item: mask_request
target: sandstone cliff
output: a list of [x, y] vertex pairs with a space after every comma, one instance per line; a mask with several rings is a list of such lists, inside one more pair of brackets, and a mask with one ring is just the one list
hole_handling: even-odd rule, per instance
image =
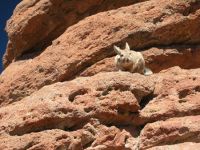
[[[115, 0], [22, 0], [14, 11], [12, 17], [8, 20], [6, 28], [9, 38], [8, 44], [3, 60], [5, 69], [0, 77], [0, 149], [17, 150], [27, 149], [32, 150], [122, 150], [141, 150], [148, 149], [153, 150], [198, 149], [200, 144], [200, 39], [200, 0]], [[146, 64], [155, 74], [147, 76], [136, 73], [132, 74], [128, 72], [118, 72], [114, 65], [114, 57], [113, 44], [123, 47], [124, 42], [128, 42], [132, 49], [142, 52], [145, 58]]]

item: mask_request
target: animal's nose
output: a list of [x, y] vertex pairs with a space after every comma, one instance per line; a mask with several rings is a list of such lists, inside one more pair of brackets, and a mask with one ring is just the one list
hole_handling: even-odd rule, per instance
[[129, 62], [129, 59], [126, 59], [126, 62]]

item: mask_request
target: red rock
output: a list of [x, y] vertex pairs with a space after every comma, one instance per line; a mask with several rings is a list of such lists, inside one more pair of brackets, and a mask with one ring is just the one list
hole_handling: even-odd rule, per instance
[[[179, 66], [182, 68], [188, 69], [195, 68], [199, 68], [200, 66], [200, 51], [198, 45], [197, 47], [193, 46], [178, 46], [174, 47], [156, 48], [156, 47], [148, 49], [144, 51], [142, 51], [142, 53], [146, 61], [146, 66], [151, 69], [154, 73], [156, 73], [164, 69], [166, 69], [175, 66]], [[96, 74], [100, 72], [110, 72], [118, 70], [115, 66], [114, 61], [114, 57], [109, 57], [111, 58], [106, 58], [98, 62], [84, 70], [80, 75], [83, 76], [90, 76]]]
[[85, 128], [75, 131], [69, 132], [57, 129], [49, 130], [38, 132], [23, 135], [19, 136], [4, 136], [0, 137], [1, 142], [0, 145], [0, 149], [39, 149], [43, 150], [50, 149], [67, 149], [72, 150], [77, 149], [83, 149], [86, 145], [95, 140], [96, 129], [92, 126], [89, 124], [85, 126], [83, 127]]
[[96, 74], [100, 72], [107, 72], [118, 71], [118, 70], [115, 65], [114, 62], [114, 57], [109, 57], [111, 58], [106, 58], [102, 60], [87, 68], [82, 72], [81, 72], [80, 76], [91, 76]]
[[173, 145], [157, 146], [149, 149], [147, 150], [177, 150], [175, 149], [180, 150], [178, 149], [185, 150], [190, 150], [190, 149], [194, 150], [198, 150], [200, 145], [200, 143], [190, 142], [184, 142], [186, 143], [182, 143]]
[[[133, 74], [124, 72], [100, 73], [91, 77], [81, 77], [68, 82], [58, 83], [45, 87], [20, 101], [0, 108], [0, 131], [1, 135], [9, 134], [11, 136], [21, 136], [35, 132], [41, 132], [49, 129], [53, 130], [55, 129], [68, 130], [71, 128], [80, 128], [82, 124], [86, 123], [91, 119], [95, 118], [105, 125], [113, 124], [119, 126], [126, 125], [130, 126], [139, 125], [143, 125], [147, 123], [172, 117], [183, 116], [184, 119], [174, 118], [171, 120], [161, 121], [161, 124], [158, 122], [147, 124], [142, 131], [139, 138], [141, 149], [160, 145], [165, 140], [167, 144], [171, 144], [171, 136], [159, 130], [161, 125], [163, 129], [169, 127], [167, 131], [172, 132], [173, 137], [172, 141], [179, 140], [179, 142], [186, 142], [185, 138], [182, 138], [182, 135], [174, 134], [186, 127], [191, 128], [184, 136], [188, 134], [192, 142], [198, 140], [197, 134], [199, 129], [193, 128], [190, 125], [198, 124], [198, 120], [199, 116], [184, 117], [188, 115], [199, 114], [198, 105], [198, 99], [192, 99], [194, 97], [198, 98], [198, 93], [187, 93], [187, 98], [192, 97], [192, 98], [187, 100], [192, 104], [182, 104], [181, 102], [179, 107], [175, 100], [169, 107], [166, 100], [165, 105], [161, 105], [162, 103], [153, 100], [148, 103], [151, 94], [154, 89], [154, 94], [163, 101], [163, 95], [168, 94], [173, 97], [173, 91], [180, 91], [185, 88], [189, 89], [188, 86], [183, 86], [188, 82], [191, 88], [197, 85], [198, 77], [200, 73], [199, 69], [193, 70], [181, 70], [176, 67], [156, 75], [149, 76], [145, 76], [138, 74]], [[112, 142], [107, 141], [109, 138], [109, 134], [105, 134], [105, 137], [98, 135], [101, 137], [100, 141], [94, 139], [93, 145], [87, 149], [121, 149], [125, 147], [125, 144], [130, 150], [130, 145], [137, 148], [138, 142], [136, 139], [138, 135], [134, 138], [130, 131], [126, 131], [115, 135], [114, 137], [112, 133]], [[152, 102], [159, 107], [156, 108], [161, 108], [165, 113], [158, 112], [158, 115], [156, 116], [150, 112], [144, 110], [148, 109], [154, 109]], [[193, 124], [185, 124], [182, 128], [181, 123], [187, 120]], [[182, 75], [177, 76], [177, 73], [181, 73]], [[98, 132], [104, 133], [103, 129]], [[162, 88], [161, 85], [168, 87]], [[183, 98], [181, 94], [180, 101]], [[139, 111], [140, 107], [144, 109]], [[135, 132], [140, 131], [137, 128]], [[196, 107], [196, 111], [192, 110]], [[146, 119], [144, 116], [146, 111]], [[158, 135], [154, 135], [155, 131]], [[166, 79], [170, 80], [168, 83]], [[152, 136], [148, 137], [150, 133]], [[172, 113], [178, 111], [178, 113]], [[160, 139], [157, 141], [154, 139]], [[157, 119], [152, 119], [154, 117]]]
[[[63, 1], [59, 0], [23, 0], [16, 8], [13, 15], [7, 24], [7, 30], [9, 37], [8, 47], [4, 59], [5, 65], [9, 65], [3, 72], [0, 77], [0, 150], [28, 149], [33, 150], [39, 149], [44, 150], [66, 150], [132, 150], [155, 149], [198, 149], [200, 141], [200, 68], [200, 57], [199, 52], [200, 34], [199, 30], [200, 20], [200, 2], [192, 0], [185, 1], [181, 0], [156, 0], [142, 1], [120, 0], [116, 1], [104, 0]], [[113, 59], [114, 55], [113, 44], [122, 47], [126, 41], [130, 44], [131, 49], [142, 52], [146, 61], [146, 66], [152, 69], [154, 74], [149, 76], [145, 76], [137, 73], [119, 72], [115, 68]]]
[[[140, 108], [139, 104], [142, 98], [152, 92], [154, 83], [150, 81], [142, 75], [123, 72], [112, 73], [100, 73], [95, 76], [86, 78], [78, 78], [68, 82], [58, 83], [45, 87], [20, 101], [0, 108], [0, 133], [8, 133], [14, 135], [19, 135], [32, 132], [55, 128], [62, 129], [66, 129], [78, 126], [82, 122], [84, 122], [91, 118], [98, 118], [102, 123], [109, 124], [133, 124], [132, 121], [133, 116], [128, 114], [138, 112]], [[141, 81], [137, 79], [141, 77]]]
[[174, 68], [167, 72], [167, 70], [159, 75], [163, 76], [157, 80], [157, 83], [155, 87], [154, 92], [155, 97], [141, 110], [140, 114], [141, 124], [144, 124], [148, 122], [152, 122], [169, 118], [174, 117], [178, 117], [188, 115], [200, 115], [200, 85], [200, 76], [199, 72], [196, 72], [196, 70], [184, 71], [179, 68]]
[[33, 59], [27, 59], [28, 56], [24, 56], [25, 60], [18, 61], [11, 64], [3, 73], [0, 78], [0, 103], [3, 105], [17, 101], [27, 96], [36, 91], [45, 85], [48, 85], [59, 81], [70, 80], [90, 66], [99, 61], [114, 54], [112, 46], [117, 43], [122, 43], [126, 40], [134, 49], [143, 48], [155, 45], [161, 45], [178, 44], [182, 43], [187, 44], [194, 44], [200, 42], [199, 26], [200, 22], [199, 3], [195, 3], [188, 1], [179, 1], [181, 0], [167, 1], [163, 0], [158, 2], [157, 0], [152, 0], [146, 2], [140, 3], [136, 5], [125, 7], [115, 10], [103, 12], [89, 17], [70, 27], [58, 38], [54, 40], [52, 45], [48, 47], [36, 57], [30, 56]]
[[198, 116], [191, 116], [176, 118], [171, 119], [164, 121], [160, 121], [152, 123], [147, 124], [141, 132], [140, 137], [139, 145], [139, 149], [146, 149], [154, 146], [165, 145], [169, 145], [174, 143], [187, 142], [199, 142], [200, 140], [200, 125], [199, 127], [200, 120], [200, 116], [196, 115]]
[[76, 23], [80, 20], [86, 17], [99, 12], [117, 8], [123, 6], [130, 5], [139, 1], [133, 0], [122, 0], [114, 1], [104, 0], [106, 1], [100, 0], [84, 0], [80, 1], [72, 0], [71, 1], [65, 0], [27, 0], [21, 2], [16, 8], [13, 15], [7, 23], [6, 30], [8, 33], [9, 41], [6, 54], [4, 56], [4, 66], [7, 67], [12, 61], [14, 59], [18, 57], [27, 52], [31, 52], [36, 51], [49, 45], [51, 45], [51, 41], [59, 36], [70, 26]]
[[120, 131], [119, 129], [113, 126], [108, 128], [101, 125], [98, 131], [96, 140], [95, 140], [87, 150], [110, 150], [114, 149], [118, 150], [127, 149], [125, 150], [130, 150], [134, 147], [130, 147], [129, 144], [130, 142], [135, 143], [136, 143], [136, 139], [131, 137], [130, 133], [129, 133], [125, 130]]
[[123, 130], [122, 131], [117, 128], [113, 126], [111, 127], [107, 127], [103, 125], [102, 125], [96, 120], [92, 120], [81, 129], [74, 131], [65, 131], [57, 129], [49, 130], [38, 132], [16, 136], [10, 136], [8, 135], [0, 136], [1, 143], [0, 144], [0, 148], [3, 149], [39, 149], [43, 150], [50, 149], [61, 149], [78, 150], [85, 149], [90, 150], [99, 149], [113, 149], [111, 148], [120, 149], [118, 150], [123, 149], [131, 150], [131, 147], [128, 146], [127, 143], [134, 142], [135, 139], [131, 137], [131, 136], [127, 131]]

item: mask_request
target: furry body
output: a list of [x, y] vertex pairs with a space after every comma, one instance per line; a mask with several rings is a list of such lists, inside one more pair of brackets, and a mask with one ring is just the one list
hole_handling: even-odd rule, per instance
[[139, 73], [141, 74], [148, 75], [152, 74], [152, 71], [149, 69], [145, 67], [145, 61], [143, 57], [142, 53], [131, 50], [127, 42], [124, 50], [121, 50], [119, 47], [115, 46], [114, 45], [114, 49], [117, 54], [115, 57], [115, 64], [118, 69], [122, 71], [128, 71], [132, 73]]

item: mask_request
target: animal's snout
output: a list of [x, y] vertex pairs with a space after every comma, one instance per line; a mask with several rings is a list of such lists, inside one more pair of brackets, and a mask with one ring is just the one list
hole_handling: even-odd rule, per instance
[[130, 59], [127, 59], [126, 61], [127, 63], [130, 62]]
[[129, 61], [129, 59], [128, 58], [124, 58], [123, 61], [123, 63], [128, 63]]

